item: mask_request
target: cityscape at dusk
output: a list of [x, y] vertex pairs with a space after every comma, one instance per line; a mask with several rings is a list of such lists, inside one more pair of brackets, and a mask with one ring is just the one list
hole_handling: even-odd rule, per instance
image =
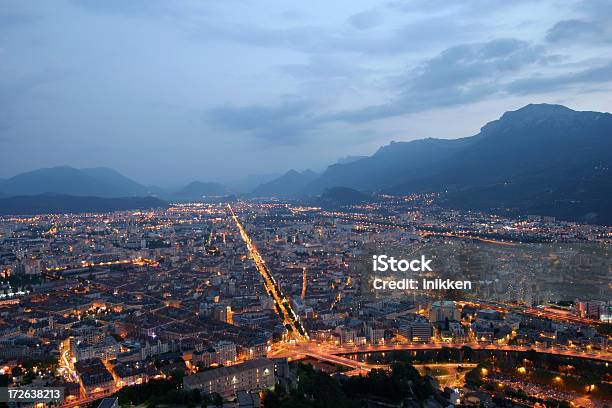
[[[586, 406], [604, 406], [609, 395], [610, 332], [610, 253], [612, 227], [580, 224], [533, 216], [514, 219], [479, 213], [463, 214], [438, 208], [426, 197], [416, 195], [332, 210], [281, 202], [182, 203], [164, 209], [88, 214], [55, 214], [24, 217], [6, 216], [1, 219], [3, 291], [0, 295], [3, 370], [15, 384], [43, 384], [66, 389], [64, 406], [80, 406], [116, 394], [131, 400], [121, 390], [146, 383], [171, 382], [181, 372], [180, 390], [201, 389], [231, 400], [237, 391], [254, 392], [280, 383], [290, 388], [295, 374], [286, 361], [308, 363], [323, 372], [365, 377], [373, 369], [389, 370], [395, 358], [412, 362], [422, 374], [436, 373], [431, 380], [465, 403], [491, 403], [498, 398], [498, 389], [488, 390], [488, 385], [526, 391], [523, 401], [571, 401]], [[444, 270], [434, 271], [472, 280], [475, 289], [460, 295], [434, 291], [374, 292], [363, 272], [371, 246], [403, 249], [399, 253], [435, 253], [434, 266], [444, 257]], [[251, 363], [269, 372], [270, 378], [253, 376]], [[491, 370], [474, 385], [472, 371]], [[524, 359], [520, 371], [506, 373], [507, 368]], [[237, 383], [223, 379], [240, 375]]]
[[292, 4], [274, 1], [55, 0], [48, 2], [0, 1], [0, 407], [119, 408], [213, 407], [236, 408], [612, 408], [612, 41], [612, 5], [605, 0], [543, 1], [339, 1]]

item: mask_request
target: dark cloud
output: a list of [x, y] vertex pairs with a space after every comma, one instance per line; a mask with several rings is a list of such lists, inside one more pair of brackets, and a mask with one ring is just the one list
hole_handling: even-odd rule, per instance
[[483, 43], [458, 45], [447, 49], [407, 73], [404, 79], [399, 82], [396, 97], [390, 102], [353, 111], [328, 115], [329, 120], [339, 120], [353, 122], [363, 122], [403, 114], [423, 111], [435, 108], [452, 106], [475, 102], [498, 92], [505, 76], [523, 68], [547, 60], [542, 48], [516, 39], [498, 39]]
[[514, 94], [530, 94], [551, 92], [569, 88], [578, 84], [600, 83], [612, 81], [612, 63], [597, 67], [585, 69], [581, 71], [549, 76], [540, 75], [527, 78], [519, 79], [510, 83], [506, 88], [507, 92]]
[[245, 133], [265, 143], [284, 144], [294, 144], [300, 142], [305, 133], [312, 128], [315, 122], [313, 112], [314, 104], [308, 101], [292, 99], [275, 106], [245, 106], [239, 107], [230, 105], [226, 105], [214, 108], [206, 112], [207, 119], [215, 126], [229, 131]]
[[364, 30], [369, 29], [375, 27], [379, 25], [383, 22], [383, 18], [380, 12], [376, 10], [367, 10], [354, 14], [349, 17], [349, 21], [352, 26], [360, 30]]
[[612, 17], [612, 3], [608, 0], [583, 0], [577, 3], [576, 9], [591, 19], [600, 20], [605, 20], [609, 21]]
[[612, 43], [612, 27], [610, 23], [612, 19], [612, 3], [608, 0], [590, 0], [578, 2], [574, 7], [579, 15], [575, 18], [562, 20], [556, 23], [547, 33], [546, 40], [552, 43], [565, 44], [579, 44], [585, 46], [599, 45], [607, 43]]
[[[318, 127], [325, 123], [338, 121], [353, 123], [362, 123], [400, 115], [473, 103], [496, 96], [519, 95], [550, 92], [580, 84], [612, 81], [612, 64], [563, 74], [543, 74], [539, 76], [527, 76], [530, 71], [538, 68], [547, 68], [551, 62], [556, 62], [558, 57], [549, 54], [544, 46], [512, 38], [506, 38], [480, 43], [462, 44], [447, 48], [436, 56], [425, 61], [407, 72], [402, 78], [394, 80], [392, 86], [396, 89], [394, 98], [387, 102], [358, 109], [333, 113], [322, 113], [310, 103], [293, 102], [275, 107], [221, 108], [215, 113], [216, 121], [231, 130], [249, 131], [257, 137], [272, 140], [292, 137], [291, 131], [297, 136], [294, 141], [313, 127]], [[315, 60], [308, 64], [283, 67], [286, 71], [299, 77], [318, 76], [350, 75], [350, 70], [344, 65], [334, 69], [324, 60]]]
[[546, 36], [547, 40], [554, 43], [588, 43], [592, 44], [612, 42], [612, 29], [609, 21], [588, 21], [573, 19], [558, 22], [549, 30]]
[[498, 39], [485, 43], [460, 45], [449, 48], [411, 72], [407, 93], [426, 92], [442, 88], [447, 90], [468, 87], [478, 81], [495, 79], [501, 74], [518, 69], [541, 60], [543, 51], [541, 47], [531, 45], [527, 42], [514, 39]]

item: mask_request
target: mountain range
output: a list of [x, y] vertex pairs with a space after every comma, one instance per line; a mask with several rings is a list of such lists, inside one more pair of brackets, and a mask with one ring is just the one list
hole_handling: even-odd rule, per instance
[[404, 194], [424, 192], [440, 192], [444, 204], [456, 208], [489, 210], [514, 213], [551, 215], [564, 219], [612, 224], [612, 172], [612, 115], [608, 113], [575, 111], [561, 105], [531, 104], [515, 111], [507, 112], [499, 119], [487, 124], [474, 136], [451, 140], [441, 139], [424, 139], [407, 142], [398, 142], [382, 147], [372, 156], [346, 164], [334, 164], [304, 189], [303, 193], [316, 195], [333, 186], [343, 186], [363, 191], [393, 194]]
[[[575, 111], [561, 105], [531, 104], [517, 110], [504, 113], [499, 119], [485, 124], [477, 135], [456, 139], [422, 139], [405, 142], [394, 142], [381, 148], [369, 157], [349, 156], [330, 166], [320, 174], [308, 170], [301, 172], [291, 170], [279, 177], [263, 176], [242, 183], [242, 190], [257, 181], [261, 184], [247, 195], [253, 197], [300, 197], [325, 195], [329, 197], [358, 197], [356, 193], [334, 187], [348, 188], [364, 193], [404, 194], [426, 192], [440, 192], [441, 204], [456, 208], [491, 210], [501, 212], [550, 215], [565, 219], [612, 224], [612, 173], [612, 115], [608, 113]], [[0, 181], [0, 197], [35, 195], [50, 193], [75, 196], [118, 197], [156, 196], [166, 200], [191, 200], [232, 194], [230, 188], [214, 182], [194, 182], [176, 191], [166, 191], [153, 186], [144, 186], [109, 168], [76, 169], [64, 166], [31, 171]]]
[[114, 170], [103, 167], [83, 169], [77, 169], [67, 166], [61, 166], [50, 168], [44, 168], [19, 174], [6, 180], [0, 181], [0, 191], [7, 196], [34, 195], [38, 194], [51, 193], [70, 195], [107, 197], [140, 196], [151, 195], [157, 193], [156, 188], [150, 188], [142, 185], [122, 175]]
[[8, 197], [37, 195], [50, 193], [69, 196], [83, 196], [109, 198], [126, 197], [138, 197], [155, 196], [170, 200], [175, 199], [197, 199], [203, 196], [218, 196], [230, 194], [229, 188], [217, 183], [195, 181], [176, 191], [168, 191], [155, 186], [145, 186], [127, 177], [112, 169], [104, 167], [78, 169], [67, 166], [59, 166], [50, 168], [43, 168], [19, 174], [8, 179], [0, 180], [0, 196]]
[[0, 215], [27, 215], [57, 213], [70, 213], [103, 212], [120, 211], [140, 209], [160, 208], [167, 207], [167, 204], [163, 201], [153, 197], [131, 197], [109, 198], [82, 196], [75, 196], [50, 193], [35, 195], [19, 196], [0, 198]]
[[301, 172], [292, 169], [278, 178], [266, 183], [260, 184], [250, 195], [258, 197], [264, 196], [269, 197], [269, 196], [288, 197], [301, 193], [307, 185], [318, 177], [320, 175], [310, 170], [306, 170]]

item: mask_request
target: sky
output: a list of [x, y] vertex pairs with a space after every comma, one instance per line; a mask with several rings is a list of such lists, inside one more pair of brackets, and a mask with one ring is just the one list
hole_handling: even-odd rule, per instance
[[176, 186], [195, 180], [224, 182], [255, 174], [282, 173], [290, 169], [319, 171], [347, 155], [370, 155], [391, 141], [405, 141], [427, 137], [454, 138], [474, 135], [487, 122], [529, 103], [559, 103], [578, 110], [612, 111], [612, 2], [605, 0], [574, 1], [436, 0], [407, 1], [313, 0], [306, 2], [251, 0], [198, 1], [124, 0], [22, 1], [0, 0], [0, 179], [37, 168], [67, 165], [79, 168], [107, 166], [145, 184]]

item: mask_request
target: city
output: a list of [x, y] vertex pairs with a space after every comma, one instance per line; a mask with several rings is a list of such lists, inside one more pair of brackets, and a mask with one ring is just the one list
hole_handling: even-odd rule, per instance
[[[610, 397], [610, 364], [612, 360], [609, 255], [588, 257], [577, 250], [581, 244], [610, 251], [612, 228], [534, 217], [513, 219], [479, 213], [464, 214], [437, 208], [429, 197], [411, 196], [402, 199], [383, 197], [379, 203], [329, 210], [280, 201], [239, 201], [227, 204], [184, 203], [157, 210], [71, 215], [10, 216], [0, 219], [0, 261], [2, 273], [0, 356], [8, 383], [66, 387], [65, 402], [60, 406], [80, 406], [116, 394], [119, 390], [182, 374], [181, 389], [202, 389], [203, 377], [221, 381], [207, 387], [209, 393], [232, 401], [239, 392], [254, 393], [273, 387], [279, 380], [291, 387], [291, 365], [307, 361], [322, 370], [349, 376], [367, 376], [371, 370], [390, 370], [390, 355], [406, 356], [424, 373], [434, 370], [442, 387], [457, 393], [463, 404], [495, 398], [497, 390], [487, 391], [489, 381], [511, 389], [521, 389], [528, 397], [573, 402], [581, 406], [603, 406]], [[418, 252], [432, 244], [445, 254], [446, 265], [455, 265], [450, 251], [458, 252], [455, 273], [470, 277], [475, 288], [456, 298], [451, 291], [374, 291], [366, 272], [372, 245], [412, 248]], [[506, 270], [525, 246], [524, 259], [532, 249], [535, 240], [550, 256], [567, 253], [572, 246], [578, 261], [587, 264], [593, 286], [562, 292], [555, 290], [560, 283], [572, 288], [582, 278], [560, 273], [553, 279], [534, 274], [520, 282]], [[535, 364], [533, 355], [562, 359], [564, 370], [548, 379]], [[509, 357], [527, 360], [514, 377], [500, 368], [482, 368], [480, 364]], [[592, 371], [604, 373], [584, 392], [580, 374], [566, 371], [579, 362], [589, 365]], [[269, 371], [269, 378], [243, 379], [226, 384], [222, 376], [249, 376], [255, 366]], [[478, 388], [465, 379], [468, 371], [491, 370]], [[549, 267], [545, 258], [533, 257], [524, 268], [535, 270]], [[482, 246], [490, 249], [501, 266], [482, 261]], [[479, 260], [469, 258], [477, 244]], [[513, 251], [506, 261], [501, 251]]]
[[305, 2], [270, 0], [0, 0], [0, 408], [612, 408], [612, 0], [313, 0]]

